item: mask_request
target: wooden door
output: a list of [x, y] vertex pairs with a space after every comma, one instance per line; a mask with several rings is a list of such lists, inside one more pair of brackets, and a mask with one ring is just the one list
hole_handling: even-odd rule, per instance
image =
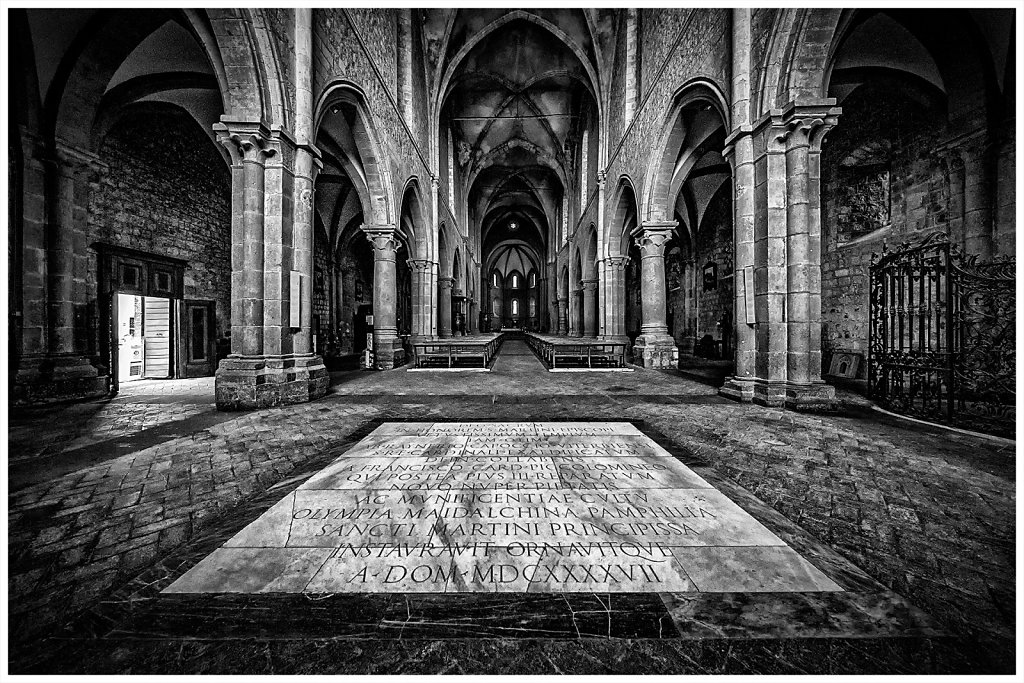
[[213, 301], [199, 300], [185, 300], [183, 308], [182, 373], [182, 377], [201, 377], [214, 375], [216, 367], [215, 305]]
[[167, 378], [172, 376], [171, 365], [171, 300], [153, 297], [144, 297], [144, 378]]

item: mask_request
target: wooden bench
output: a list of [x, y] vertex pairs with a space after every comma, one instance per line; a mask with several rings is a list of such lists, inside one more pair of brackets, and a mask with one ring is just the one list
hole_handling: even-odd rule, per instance
[[544, 336], [528, 333], [526, 337], [529, 345], [551, 369], [556, 369], [560, 361], [563, 366], [568, 364], [590, 368], [599, 367], [625, 367], [626, 343], [597, 340], [571, 340], [560, 337]]
[[492, 338], [470, 339], [465, 338], [412, 343], [415, 367], [440, 366], [451, 368], [462, 362], [472, 361], [471, 365], [486, 368], [499, 349], [502, 341], [502, 335], [498, 335]]

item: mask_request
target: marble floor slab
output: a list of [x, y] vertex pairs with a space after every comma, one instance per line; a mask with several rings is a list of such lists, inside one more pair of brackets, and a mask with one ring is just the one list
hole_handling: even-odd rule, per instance
[[738, 505], [628, 422], [384, 423], [383, 424], [256, 519], [165, 589], [170, 593], [570, 593], [831, 592], [843, 589]]

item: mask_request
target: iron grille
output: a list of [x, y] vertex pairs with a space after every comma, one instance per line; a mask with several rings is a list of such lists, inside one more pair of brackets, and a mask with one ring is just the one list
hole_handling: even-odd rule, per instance
[[870, 397], [888, 410], [930, 421], [1011, 437], [1015, 429], [1015, 261], [1012, 257], [981, 265], [976, 256], [964, 256], [944, 233], [934, 233], [917, 243], [905, 243], [873, 257], [870, 272], [870, 307], [868, 377]]

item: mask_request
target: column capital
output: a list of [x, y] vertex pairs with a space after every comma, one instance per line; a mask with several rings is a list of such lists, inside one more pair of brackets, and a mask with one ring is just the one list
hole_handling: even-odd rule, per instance
[[809, 147], [811, 152], [820, 152], [823, 141], [828, 132], [837, 124], [843, 109], [835, 105], [835, 100], [830, 98], [820, 102], [801, 104], [792, 103], [781, 109], [772, 111], [767, 122], [770, 126], [769, 145], [770, 151], [779, 152], [798, 147]]
[[603, 187], [605, 185], [607, 178], [607, 169], [600, 169], [597, 173], [597, 181], [598, 185]]
[[434, 262], [428, 259], [409, 259], [408, 264], [414, 272], [428, 273], [431, 272], [432, 268], [435, 264]]
[[606, 266], [610, 269], [620, 272], [624, 271], [628, 265], [629, 261], [629, 256], [609, 256], [604, 259]]
[[231, 121], [214, 123], [213, 128], [219, 141], [229, 152], [233, 167], [246, 162], [255, 163], [262, 163], [268, 158], [278, 153], [280, 145], [280, 139], [262, 122]]
[[584, 290], [596, 290], [599, 280], [596, 278], [590, 278], [581, 280], [582, 288]]
[[441, 277], [437, 280], [439, 288], [453, 290], [455, 280], [451, 277]]
[[395, 254], [400, 249], [401, 245], [394, 225], [364, 225], [360, 226], [374, 250], [374, 254], [375, 260], [395, 260]]
[[673, 232], [678, 225], [678, 221], [652, 221], [642, 223], [633, 230], [631, 234], [635, 239], [635, 243], [640, 249], [643, 258], [654, 257], [663, 257], [665, 245], [673, 236]]
[[89, 151], [70, 145], [58, 140], [51, 151], [42, 151], [41, 160], [44, 164], [52, 164], [68, 177], [75, 176], [81, 176], [90, 182], [98, 181], [99, 176], [109, 169], [109, 165], [102, 161], [99, 156]]

